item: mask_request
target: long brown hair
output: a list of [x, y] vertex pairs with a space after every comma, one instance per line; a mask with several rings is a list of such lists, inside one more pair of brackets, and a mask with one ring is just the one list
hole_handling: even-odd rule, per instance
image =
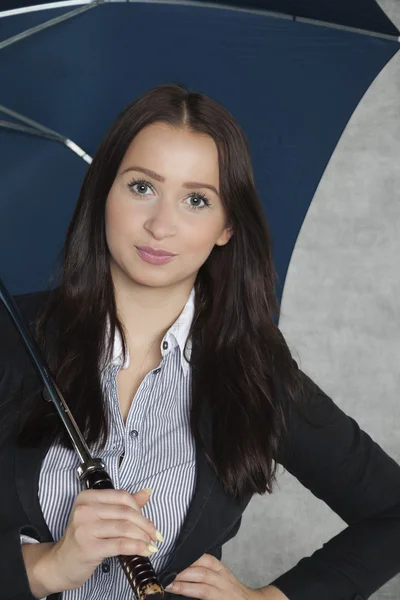
[[[269, 230], [255, 187], [249, 149], [244, 133], [231, 114], [219, 104], [203, 94], [189, 92], [180, 84], [158, 86], [139, 97], [120, 114], [104, 137], [85, 176], [76, 208], [67, 232], [61, 263], [60, 285], [50, 293], [49, 300], [36, 320], [36, 336], [56, 381], [88, 443], [105, 444], [108, 426], [99, 373], [99, 362], [105, 337], [107, 314], [110, 320], [110, 334], [105, 356], [110, 358], [116, 328], [125, 342], [124, 332], [117, 316], [105, 234], [105, 209], [106, 199], [120, 164], [133, 138], [148, 124], [163, 122], [211, 136], [218, 147], [221, 198], [234, 234], [225, 246], [216, 246], [198, 272], [195, 283], [195, 313], [189, 336], [196, 331], [201, 339], [196, 392], [192, 398], [190, 421], [193, 435], [199, 440], [198, 420], [202, 399], [207, 396], [212, 407], [212, 425], [214, 433], [214, 457], [212, 465], [226, 491], [240, 498], [250, 493], [272, 493], [272, 484], [276, 477], [277, 463], [287, 431], [282, 397], [296, 401], [301, 389], [300, 375], [278, 326], [279, 305], [276, 295], [277, 276], [274, 268]], [[53, 427], [55, 440], [70, 448], [69, 441], [50, 404], [37, 402], [28, 414], [20, 433], [20, 444], [36, 443]], [[56, 313], [59, 334], [55, 343], [51, 343], [47, 332]], [[285, 394], [277, 394], [277, 379]]]

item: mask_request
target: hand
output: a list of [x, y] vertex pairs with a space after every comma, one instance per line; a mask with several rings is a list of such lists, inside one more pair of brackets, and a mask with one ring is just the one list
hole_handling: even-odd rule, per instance
[[143, 489], [133, 495], [126, 491], [109, 489], [111, 490], [85, 490], [78, 494], [73, 505], [68, 524], [63, 536], [51, 549], [48, 564], [53, 575], [53, 579], [60, 591], [71, 590], [81, 587], [90, 577], [96, 568], [105, 558], [120, 555], [135, 555], [150, 556], [158, 549], [153, 545], [153, 550], [149, 549], [149, 542], [159, 539], [155, 525], [141, 513], [141, 508], [149, 500], [149, 494]]
[[189, 567], [177, 575], [171, 586], [167, 586], [166, 590], [176, 594], [181, 594], [188, 597], [203, 600], [259, 600], [263, 597], [259, 590], [248, 588], [241, 583], [221, 561], [209, 554], [203, 554], [200, 558]]

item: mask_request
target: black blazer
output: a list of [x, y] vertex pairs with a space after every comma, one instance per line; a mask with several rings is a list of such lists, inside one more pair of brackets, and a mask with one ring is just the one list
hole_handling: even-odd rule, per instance
[[[348, 527], [274, 581], [265, 581], [263, 585], [274, 584], [291, 600], [364, 600], [400, 571], [400, 466], [347, 415], [313, 382], [303, 373], [307, 391], [307, 412], [319, 426], [314, 428], [283, 396], [289, 427], [284, 457], [277, 461], [317, 497], [321, 499], [347, 523]], [[42, 387], [22, 343], [4, 309], [0, 309], [0, 419], [0, 475], [1, 479], [0, 510], [0, 596], [2, 600], [32, 600], [21, 551], [20, 534], [24, 533], [44, 542], [53, 541], [42, 514], [38, 499], [38, 483], [40, 468], [48, 448], [46, 443], [34, 448], [21, 448], [16, 445], [16, 433], [23, 400], [37, 395], [37, 402], [42, 401], [41, 393]], [[197, 446], [196, 455], [197, 476], [194, 496], [170, 560], [158, 577], [165, 587], [180, 572], [207, 552], [221, 559], [221, 546], [238, 533], [243, 512], [250, 500], [250, 495], [239, 503], [225, 493], [216, 476]], [[16, 297], [26, 323], [31, 323], [44, 297], [43, 292]], [[208, 452], [212, 455], [211, 434], [205, 409], [201, 422]], [[166, 593], [168, 600], [179, 600], [184, 596]], [[53, 594], [49, 599], [57, 600], [61, 595]], [[193, 352], [195, 357], [196, 346], [194, 341]]]

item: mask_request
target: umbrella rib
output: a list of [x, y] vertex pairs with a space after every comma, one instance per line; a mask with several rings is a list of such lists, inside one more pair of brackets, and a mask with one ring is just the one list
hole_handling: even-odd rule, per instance
[[0, 106], [0, 112], [8, 115], [30, 126], [31, 127], [25, 127], [21, 125], [5, 121], [0, 121], [0, 126], [6, 128], [37, 136], [42, 138], [60, 142], [89, 164], [92, 162], [92, 158], [76, 143], [55, 131], [35, 121], [1, 105]]
[[[192, 6], [203, 8], [207, 8], [225, 10], [230, 10], [236, 12], [243, 12], [284, 19], [290, 19], [294, 21], [308, 23], [313, 25], [333, 28], [355, 33], [386, 39], [400, 43], [400, 36], [382, 33], [334, 23], [320, 20], [292, 15], [284, 13], [252, 8], [248, 8], [230, 5], [223, 2], [214, 3], [208, 2], [202, 2], [194, 0], [146, 0], [147, 3]], [[121, 2], [136, 3], [144, 1], [142, 0], [103, 0], [106, 2]]]
[[[195, 6], [201, 8], [205, 8], [225, 10], [230, 10], [234, 12], [242, 12], [281, 19], [289, 19], [295, 22], [301, 22], [324, 27], [338, 29], [359, 34], [372, 36], [400, 43], [400, 36], [373, 31], [329, 22], [310, 18], [302, 17], [285, 13], [260, 9], [242, 7], [225, 4], [223, 1], [218, 3], [204, 2], [193, 0], [146, 0], [146, 3], [152, 4], [165, 4], [189, 6]], [[143, 2], [143, 0], [103, 0], [107, 3], [123, 2], [134, 3], [132, 4]]]
[[63, 8], [78, 5], [90, 4], [93, 0], [57, 0], [42, 4], [38, 4], [27, 6], [23, 6], [19, 8], [5, 10], [0, 12], [0, 18], [4, 18], [10, 16], [12, 16], [51, 9]]
[[[288, 19], [313, 25], [341, 30], [388, 40], [400, 43], [400, 36], [373, 31], [315, 19], [297, 16], [279, 12], [253, 8], [248, 8], [230, 5], [223, 2], [214, 3], [208, 2], [201, 2], [197, 0], [145, 0], [150, 4], [165, 4], [189, 6], [194, 6], [200, 8], [209, 8], [219, 10], [229, 10], [235, 12], [243, 12], [278, 18]], [[88, 4], [88, 0], [66, 0], [50, 4], [45, 4], [9, 11], [0, 12], [0, 17], [7, 16], [14, 14], [54, 8], [58, 6], [72, 4], [87, 4], [84, 8], [78, 9], [61, 17], [54, 19], [11, 38], [0, 44], [0, 49], [40, 30], [45, 27], [49, 27], [56, 24], [62, 20], [72, 17], [96, 5], [106, 3], [136, 3], [145, 1], [143, 0], [95, 0]]]
[[3, 120], [0, 120], [0, 127], [13, 130], [48, 139], [55, 141], [63, 141], [57, 136], [34, 129]]
[[[329, 27], [342, 30], [395, 41], [400, 43], [400, 36], [396, 36], [391, 34], [387, 34], [329, 22], [290, 14], [267, 10], [234, 6], [221, 2], [215, 3], [192, 0], [146, 0], [147, 3], [191, 6], [195, 6], [201, 8], [207, 8], [225, 10], [230, 10], [236, 12], [243, 12], [284, 19], [290, 19], [294, 21], [307, 23], [318, 26]], [[103, 0], [106, 2], [123, 2], [134, 3], [143, 2], [143, 0]]]
[[0, 43], [0, 50], [26, 38], [43, 30], [49, 28], [69, 19], [79, 15], [88, 10], [96, 7], [104, 2], [104, 0], [93, 0], [92, 2], [67, 13], [63, 15], [57, 17], [31, 28], [24, 31], [1, 42]]
[[304, 17], [295, 17], [295, 21], [299, 22], [324, 27], [346, 31], [353, 33], [361, 34], [388, 40], [393, 41], [400, 42], [400, 36], [391, 35], [364, 29], [353, 27], [322, 21], [317, 20]]
[[0, 113], [3, 113], [24, 123], [41, 132], [44, 132], [57, 137], [58, 138], [64, 139], [62, 135], [55, 131], [17, 112], [2, 105], [0, 105]]

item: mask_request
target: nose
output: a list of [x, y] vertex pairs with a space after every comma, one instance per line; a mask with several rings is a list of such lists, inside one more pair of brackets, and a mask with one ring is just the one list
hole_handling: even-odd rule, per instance
[[177, 223], [177, 206], [173, 201], [169, 202], [164, 198], [162, 198], [151, 208], [151, 212], [145, 223], [145, 229], [149, 231], [156, 239], [161, 239], [172, 236], [176, 233]]

